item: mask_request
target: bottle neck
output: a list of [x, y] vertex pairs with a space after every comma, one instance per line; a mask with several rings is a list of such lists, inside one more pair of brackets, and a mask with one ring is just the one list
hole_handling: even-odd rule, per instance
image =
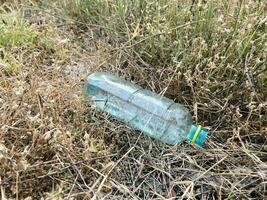
[[202, 128], [199, 124], [198, 126], [193, 124], [191, 127], [191, 128], [187, 136], [187, 139], [193, 144], [195, 144], [201, 147], [202, 147], [206, 139], [208, 132], [206, 130], [202, 129]]

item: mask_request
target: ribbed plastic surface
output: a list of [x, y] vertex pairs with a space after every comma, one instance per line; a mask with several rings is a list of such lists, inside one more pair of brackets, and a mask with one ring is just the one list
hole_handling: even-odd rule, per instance
[[146, 90], [130, 82], [108, 73], [102, 72], [97, 72], [88, 76], [85, 88], [85, 94], [86, 100], [89, 104], [94, 105], [98, 108], [108, 113], [121, 121], [126, 123], [132, 127], [141, 131], [149, 136], [168, 144], [175, 144], [180, 143], [187, 139], [187, 136], [191, 130], [192, 122], [192, 117], [188, 110], [183, 105], [176, 103], [169, 99], [158, 95], [148, 90]]

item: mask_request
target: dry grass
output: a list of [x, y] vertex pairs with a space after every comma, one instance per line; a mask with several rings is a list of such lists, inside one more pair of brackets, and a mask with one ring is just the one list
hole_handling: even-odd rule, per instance
[[[172, 13], [171, 19], [183, 19], [184, 23], [169, 21], [158, 21], [152, 11], [159, 8], [157, 4], [148, 4], [147, 10], [150, 26], [145, 26], [137, 14], [139, 10], [131, 10], [123, 0], [119, 6], [113, 1], [95, 1], [91, 4], [92, 0], [69, 2], [72, 6], [65, 13], [57, 3], [40, 3], [26, 2], [22, 5], [18, 3], [6, 3], [1, 6], [0, 23], [0, 199], [180, 199], [265, 199], [267, 194], [267, 165], [266, 72], [266, 8], [263, 3], [245, 1], [240, 5], [232, 2], [230, 9], [224, 4], [224, 10], [216, 4], [206, 10], [205, 3], [187, 7], [182, 12], [160, 10], [163, 19], [167, 13]], [[162, 94], [186, 105], [194, 116], [194, 121], [204, 125], [210, 130], [208, 141], [204, 149], [199, 149], [187, 143], [175, 146], [169, 146], [153, 140], [113, 119], [107, 115], [84, 105], [81, 89], [87, 74], [98, 70], [111, 71], [154, 91]], [[81, 5], [92, 5], [93, 12], [89, 9], [81, 10]], [[164, 1], [172, 4], [174, 0]], [[146, 3], [151, 1], [141, 1], [135, 1]]]

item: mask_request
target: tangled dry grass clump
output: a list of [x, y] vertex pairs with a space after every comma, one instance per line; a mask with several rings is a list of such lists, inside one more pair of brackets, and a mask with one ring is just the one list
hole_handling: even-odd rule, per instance
[[[33, 1], [2, 3], [0, 12], [0, 199], [213, 199], [265, 199], [267, 195], [267, 126], [266, 107], [267, 91], [266, 56], [267, 52], [266, 13], [266, 5], [260, 1], [193, 1], [163, 0], [156, 3], [152, 0], [118, 1], [81, 0], [77, 1]], [[96, 71], [109, 71], [117, 74], [140, 85], [186, 105], [194, 117], [194, 121], [209, 129], [209, 137], [204, 149], [199, 149], [188, 143], [174, 146], [166, 145], [149, 138], [117, 121], [107, 115], [84, 104], [82, 89], [86, 75]]]

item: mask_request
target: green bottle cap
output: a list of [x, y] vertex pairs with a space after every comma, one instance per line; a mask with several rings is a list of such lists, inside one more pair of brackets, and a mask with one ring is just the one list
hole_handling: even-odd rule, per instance
[[187, 134], [187, 139], [193, 144], [195, 144], [201, 147], [202, 147], [206, 139], [208, 132], [206, 130], [202, 129], [203, 128], [199, 125], [200, 126], [193, 125], [192, 124], [191, 129], [188, 135]]

